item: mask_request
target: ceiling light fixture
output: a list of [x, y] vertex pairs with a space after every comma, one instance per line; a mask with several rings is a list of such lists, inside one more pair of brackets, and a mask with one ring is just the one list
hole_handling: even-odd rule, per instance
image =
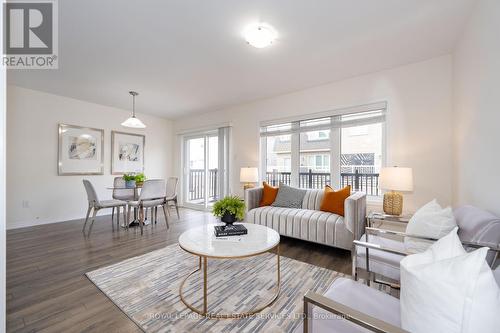
[[263, 48], [271, 45], [277, 37], [277, 33], [275, 29], [270, 25], [266, 23], [254, 23], [246, 28], [244, 32], [244, 37], [247, 42], [251, 45], [257, 48]]
[[121, 125], [125, 127], [134, 128], [145, 128], [146, 126], [142, 121], [137, 118], [136, 119], [135, 110], [135, 98], [138, 94], [138, 93], [134, 91], [130, 91], [129, 94], [132, 95], [133, 99], [133, 112], [132, 117], [131, 117], [124, 121]]

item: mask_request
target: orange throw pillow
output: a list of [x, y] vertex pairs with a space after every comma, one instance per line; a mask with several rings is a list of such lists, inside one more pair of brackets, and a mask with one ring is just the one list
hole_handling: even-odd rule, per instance
[[259, 205], [260, 207], [265, 206], [270, 206], [275, 200], [278, 192], [278, 188], [277, 187], [273, 187], [267, 184], [267, 182], [263, 182], [263, 192], [261, 200]]
[[334, 191], [328, 184], [325, 188], [324, 195], [320, 206], [320, 210], [322, 211], [334, 213], [341, 216], [344, 216], [344, 206], [345, 200], [350, 196], [351, 190], [350, 184], [339, 191]]

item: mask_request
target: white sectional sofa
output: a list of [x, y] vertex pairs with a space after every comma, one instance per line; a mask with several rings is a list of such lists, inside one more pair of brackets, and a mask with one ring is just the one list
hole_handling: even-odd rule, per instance
[[357, 239], [364, 233], [366, 210], [366, 194], [359, 192], [353, 193], [345, 202], [345, 216], [340, 216], [336, 214], [325, 212], [319, 210], [324, 190], [307, 190], [302, 203], [302, 208], [287, 208], [267, 206], [259, 207], [263, 189], [259, 187], [245, 190], [245, 201], [247, 209], [246, 222], [264, 225], [276, 230], [281, 235], [349, 250], [353, 248], [352, 240]]

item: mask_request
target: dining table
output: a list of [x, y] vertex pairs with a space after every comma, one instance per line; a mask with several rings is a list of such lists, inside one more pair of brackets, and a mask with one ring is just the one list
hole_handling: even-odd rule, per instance
[[[116, 186], [112, 186], [106, 187], [106, 189], [111, 190], [134, 190], [134, 200], [138, 200], [139, 198], [141, 188], [142, 190], [142, 185], [135, 185], [132, 187]], [[138, 214], [138, 210], [134, 206], [134, 219], [130, 222], [129, 223], [128, 227], [138, 227], [139, 225]], [[144, 221], [144, 225], [148, 225], [151, 223], [147, 220], [147, 216]], [[124, 222], [120, 227], [127, 228], [126, 222]]]

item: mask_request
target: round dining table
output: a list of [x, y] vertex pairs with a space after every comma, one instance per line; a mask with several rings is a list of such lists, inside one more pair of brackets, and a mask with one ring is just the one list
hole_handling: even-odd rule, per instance
[[[134, 200], [138, 200], [140, 193], [141, 188], [142, 190], [142, 185], [134, 185], [134, 187], [128, 187], [118, 186], [120, 187], [112, 186], [106, 187], [106, 189], [111, 190], [134, 190]], [[129, 222], [129, 226], [128, 227], [138, 227], [139, 225], [138, 215], [137, 212], [137, 208], [134, 207], [134, 217], [133, 221]], [[144, 225], [148, 225], [151, 223], [147, 220], [147, 216], [144, 221]], [[124, 228], [126, 228], [127, 227], [125, 224], [120, 225]]]

